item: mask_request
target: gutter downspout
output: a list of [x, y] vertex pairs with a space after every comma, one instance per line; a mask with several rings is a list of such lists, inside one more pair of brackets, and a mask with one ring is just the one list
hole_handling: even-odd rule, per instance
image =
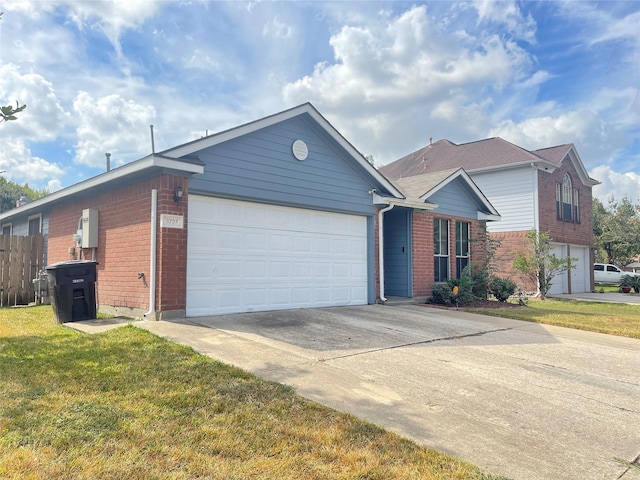
[[384, 256], [383, 249], [384, 245], [383, 234], [383, 217], [384, 213], [392, 209], [395, 205], [390, 203], [388, 206], [378, 211], [378, 235], [379, 261], [378, 259], [379, 267], [379, 298], [383, 303], [387, 301], [387, 299], [384, 295]]
[[151, 224], [150, 269], [149, 296], [149, 309], [143, 316], [147, 317], [155, 313], [156, 276], [156, 272], [157, 254], [156, 250], [157, 246], [157, 189], [152, 189], [151, 194]]

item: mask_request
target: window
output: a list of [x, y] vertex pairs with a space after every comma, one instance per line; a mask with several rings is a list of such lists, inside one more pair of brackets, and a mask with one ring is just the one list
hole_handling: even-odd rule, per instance
[[572, 188], [572, 182], [569, 174], [565, 174], [563, 177], [562, 183], [556, 184], [556, 208], [557, 218], [565, 221], [579, 223], [579, 209], [578, 190]]
[[594, 264], [594, 271], [604, 271], [604, 265], [600, 264]]
[[467, 222], [462, 222], [456, 221], [456, 278], [461, 278], [462, 272], [469, 262], [469, 240], [470, 224]]
[[11, 236], [12, 234], [12, 224], [10, 223], [6, 223], [8, 224], [3, 224], [1, 228], [1, 235], [6, 235]]
[[435, 282], [446, 282], [449, 276], [449, 231], [449, 221], [444, 219], [434, 219], [434, 278]]
[[40, 214], [29, 218], [28, 223], [28, 235], [31, 236], [36, 236], [41, 234], [41, 216]]

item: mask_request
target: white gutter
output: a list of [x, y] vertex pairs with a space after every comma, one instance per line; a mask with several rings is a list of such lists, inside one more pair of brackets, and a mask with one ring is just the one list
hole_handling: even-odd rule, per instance
[[384, 256], [383, 249], [384, 245], [383, 236], [383, 217], [384, 213], [394, 208], [395, 204], [389, 204], [388, 206], [378, 211], [378, 232], [379, 266], [379, 297], [382, 302], [386, 302], [388, 300], [384, 295]]
[[157, 246], [157, 189], [152, 189], [151, 194], [151, 224], [150, 271], [149, 294], [149, 309], [143, 316], [147, 317], [155, 313], [156, 276], [156, 272], [157, 254], [156, 250]]

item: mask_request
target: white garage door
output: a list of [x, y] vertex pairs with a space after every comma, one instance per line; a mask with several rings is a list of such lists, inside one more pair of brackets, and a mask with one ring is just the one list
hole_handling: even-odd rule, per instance
[[[568, 272], [564, 272], [557, 275], [553, 278], [551, 282], [551, 286], [548, 292], [549, 295], [568, 293]], [[550, 253], [555, 254], [556, 257], [561, 258], [567, 258], [567, 249], [565, 245], [554, 245]]]
[[187, 280], [187, 316], [194, 316], [311, 307], [367, 304], [367, 236], [366, 217], [191, 195], [189, 199]]
[[589, 253], [588, 247], [584, 247], [570, 246], [570, 255], [575, 259], [574, 266], [571, 271], [571, 289], [572, 293], [582, 293], [590, 290], [589, 271], [590, 265], [588, 252]]

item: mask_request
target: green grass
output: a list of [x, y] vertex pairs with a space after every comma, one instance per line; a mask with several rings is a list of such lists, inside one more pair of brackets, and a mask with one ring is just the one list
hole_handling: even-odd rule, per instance
[[555, 299], [535, 300], [530, 300], [528, 306], [516, 309], [512, 308], [480, 309], [464, 309], [468, 312], [560, 326], [633, 338], [640, 338], [640, 305], [632, 305], [609, 303], [587, 302]]
[[0, 478], [15, 479], [83, 478], [170, 479], [212, 478], [219, 479], [496, 479], [455, 458], [421, 446], [371, 424], [304, 399], [285, 386], [266, 381], [131, 326], [89, 336], [55, 324], [50, 306], [0, 310]]

